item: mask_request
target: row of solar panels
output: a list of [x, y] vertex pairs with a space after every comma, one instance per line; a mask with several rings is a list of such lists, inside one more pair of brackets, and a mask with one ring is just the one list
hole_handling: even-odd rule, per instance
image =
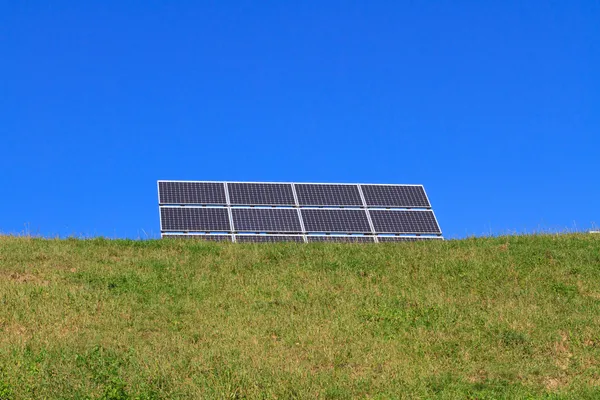
[[329, 233], [398, 234], [433, 234], [440, 235], [441, 231], [434, 214], [432, 210], [358, 209], [293, 208], [191, 207], [160, 206], [161, 232], [250, 232], [273, 233]]
[[423, 236], [419, 237], [395, 236], [360, 236], [338, 235], [263, 235], [231, 235], [209, 234], [190, 235], [186, 234], [174, 235], [176, 234], [166, 234], [163, 238], [184, 239], [193, 239], [209, 241], [248, 243], [273, 242], [331, 242], [348, 243], [403, 242], [417, 241], [437, 239], [441, 239], [440, 237], [434, 236], [427, 237]]
[[220, 182], [166, 181], [158, 181], [159, 205], [219, 205], [294, 206], [298, 207], [307, 206], [405, 208], [432, 208], [422, 185], [389, 185], [367, 184], [332, 184], [298, 183], [266, 183]]

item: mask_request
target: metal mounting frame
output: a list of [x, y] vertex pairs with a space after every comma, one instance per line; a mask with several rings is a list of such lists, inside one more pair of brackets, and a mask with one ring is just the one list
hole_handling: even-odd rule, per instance
[[[404, 235], [408, 239], [412, 238], [433, 239], [443, 239], [441, 227], [439, 233], [427, 232], [380, 232], [376, 231], [370, 212], [375, 210], [431, 212], [435, 222], [439, 229], [438, 219], [431, 207], [431, 203], [423, 185], [419, 184], [391, 184], [369, 183], [335, 183], [313, 182], [253, 182], [231, 181], [200, 181], [178, 180], [158, 180], [157, 184], [159, 208], [159, 218], [161, 237], [179, 235], [202, 235], [207, 234], [230, 235], [233, 242], [237, 241], [235, 236], [260, 235], [293, 236], [301, 236], [304, 242], [308, 242], [308, 236], [327, 236], [344, 237], [369, 236], [376, 243], [380, 242], [378, 237], [386, 237], [386, 235]], [[204, 232], [165, 230], [163, 226], [160, 208], [227, 208], [230, 227], [229, 231], [214, 231]], [[301, 228], [301, 232], [267, 232], [261, 231], [254, 233], [245, 231], [241, 233], [237, 231], [233, 217], [233, 209], [296, 209]], [[306, 230], [302, 213], [304, 209], [333, 210], [364, 210], [370, 227], [370, 232], [346, 232], [334, 231], [325, 233]], [[192, 203], [176, 204], [160, 202], [160, 186], [161, 182], [202, 183], [218, 183], [222, 184], [225, 192], [226, 204], [206, 204]], [[294, 200], [294, 204], [263, 204], [259, 205], [245, 204], [232, 204], [228, 185], [232, 183], [269, 184], [290, 185]], [[305, 184], [312, 185], [325, 185], [356, 186], [362, 203], [361, 205], [300, 205], [296, 186]], [[429, 207], [415, 206], [407, 207], [389, 206], [368, 206], [363, 190], [364, 186], [396, 186], [421, 187]]]

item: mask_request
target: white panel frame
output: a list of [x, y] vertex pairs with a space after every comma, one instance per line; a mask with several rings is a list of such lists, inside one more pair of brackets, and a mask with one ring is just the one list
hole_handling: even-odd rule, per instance
[[296, 207], [301, 226], [303, 239], [305, 243], [307, 242], [306, 235], [306, 230], [304, 224], [303, 218], [302, 216], [298, 198], [295, 186], [296, 184], [297, 183], [292, 183], [292, 190]]
[[429, 208], [426, 209], [432, 209], [432, 205], [430, 200], [429, 197], [429, 196], [424, 186], [425, 185], [420, 185], [422, 188], [428, 203], [429, 203]]
[[230, 221], [231, 231], [233, 235], [232, 239], [234, 243], [235, 241], [235, 227], [233, 219], [230, 200], [228, 186], [226, 182], [221, 183], [223, 184], [225, 192], [227, 207], [229, 219]]
[[162, 181], [157, 181], [157, 193], [159, 208], [158, 207], [159, 217], [159, 221], [161, 236], [162, 239], [164, 236], [162, 224], [162, 215], [161, 211], [160, 194], [160, 182]]
[[158, 182], [169, 182], [192, 183], [242, 183], [265, 184], [304, 184], [327, 185], [361, 185], [384, 186], [424, 186], [421, 184], [398, 184], [376, 183], [349, 183], [339, 182], [335, 183], [319, 182], [299, 182], [283, 181], [279, 182], [267, 181], [263, 182], [253, 181], [214, 181], [192, 180], [158, 180]]
[[[361, 185], [357, 185], [358, 190], [365, 210], [366, 210], [366, 213], [369, 224], [373, 235], [374, 235], [376, 234], [374, 226], [369, 211], [368, 213], [368, 208]], [[375, 243], [378, 243], [378, 239], [375, 235], [375, 239], [374, 238]]]

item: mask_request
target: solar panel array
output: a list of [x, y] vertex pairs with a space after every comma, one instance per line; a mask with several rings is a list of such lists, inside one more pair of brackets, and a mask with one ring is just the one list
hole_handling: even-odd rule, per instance
[[333, 242], [366, 243], [411, 241], [443, 238], [442, 233], [423, 186], [415, 185], [286, 183], [159, 181], [158, 187], [161, 233], [163, 237], [236, 242]]

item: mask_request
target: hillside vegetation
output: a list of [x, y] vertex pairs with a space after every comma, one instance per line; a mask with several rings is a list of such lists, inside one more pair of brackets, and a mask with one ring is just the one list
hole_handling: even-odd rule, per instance
[[177, 240], [150, 241], [92, 240], [51, 240], [0, 236], [0, 399], [47, 399], [307, 398], [332, 399], [369, 398], [548, 398], [600, 398], [600, 235], [570, 234], [469, 239], [456, 241], [376, 244], [224, 244]]

